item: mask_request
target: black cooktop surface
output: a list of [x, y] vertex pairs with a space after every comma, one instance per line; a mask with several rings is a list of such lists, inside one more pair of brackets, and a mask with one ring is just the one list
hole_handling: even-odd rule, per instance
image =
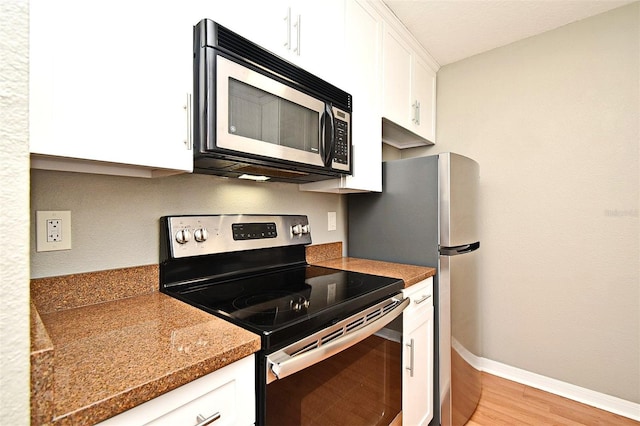
[[284, 346], [302, 335], [311, 333], [358, 311], [384, 298], [397, 293], [403, 288], [403, 282], [397, 279], [314, 266], [307, 265], [225, 281], [205, 282], [190, 286], [170, 289], [165, 292], [194, 306], [229, 320], [238, 325], [261, 335], [263, 349], [274, 350]]

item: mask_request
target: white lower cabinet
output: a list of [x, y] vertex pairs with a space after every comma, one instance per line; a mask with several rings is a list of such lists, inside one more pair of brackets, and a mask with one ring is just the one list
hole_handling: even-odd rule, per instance
[[404, 290], [404, 295], [412, 300], [403, 313], [403, 371], [402, 416], [403, 426], [427, 425], [433, 416], [433, 355], [434, 333], [433, 278], [429, 278]]
[[104, 426], [119, 425], [197, 425], [208, 419], [211, 423], [203, 423], [217, 426], [226, 425], [253, 425], [255, 421], [255, 363], [253, 355], [242, 359], [147, 402], [105, 421], [99, 424]]

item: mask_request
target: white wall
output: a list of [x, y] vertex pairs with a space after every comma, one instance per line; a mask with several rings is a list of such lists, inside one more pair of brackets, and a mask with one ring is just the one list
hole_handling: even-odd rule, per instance
[[484, 357], [499, 362], [637, 403], [640, 399], [640, 228], [639, 224], [640, 98], [640, 6], [639, 2], [443, 67], [438, 74], [438, 97], [437, 146], [411, 150], [402, 157], [453, 151], [475, 158], [481, 165], [481, 238], [483, 262], [481, 272]]
[[[35, 210], [70, 210], [72, 218], [72, 247], [71, 251], [35, 252], [35, 223], [32, 224], [31, 276], [34, 278], [158, 263], [159, 239], [159, 218], [164, 215], [191, 214], [304, 214], [309, 216], [313, 243], [346, 241], [346, 203], [344, 195], [301, 192], [295, 184], [244, 181], [205, 175], [180, 175], [154, 179], [134, 178], [36, 170], [31, 171], [31, 218], [35, 217]], [[327, 231], [327, 215], [329, 211], [337, 212], [337, 231]]]
[[0, 248], [0, 270], [2, 274], [2, 305], [0, 312], [0, 424], [29, 425], [29, 277], [28, 273], [29, 227], [28, 204], [29, 176], [28, 123], [28, 5], [26, 1], [10, 0], [0, 2], [0, 209], [3, 229], [11, 235]]

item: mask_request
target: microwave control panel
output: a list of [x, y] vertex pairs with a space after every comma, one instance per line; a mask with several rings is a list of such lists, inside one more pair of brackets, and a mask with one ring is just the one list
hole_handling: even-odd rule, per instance
[[349, 146], [349, 137], [348, 126], [347, 122], [335, 118], [335, 142], [336, 140], [334, 151], [334, 161], [343, 164], [348, 164]]
[[349, 131], [349, 126], [347, 122], [340, 119], [336, 117], [334, 121], [335, 127], [335, 135], [334, 158], [334, 162], [347, 165], [349, 162], [349, 152], [350, 148]]

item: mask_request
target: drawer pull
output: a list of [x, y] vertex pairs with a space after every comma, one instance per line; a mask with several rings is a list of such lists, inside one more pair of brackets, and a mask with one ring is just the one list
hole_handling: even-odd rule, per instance
[[431, 298], [431, 295], [426, 295], [419, 299], [414, 301], [415, 304], [419, 304]]
[[198, 422], [196, 426], [205, 426], [210, 424], [214, 422], [220, 418], [221, 417], [220, 412], [216, 412], [211, 416], [207, 418], [199, 414], [197, 415], [196, 420]]

